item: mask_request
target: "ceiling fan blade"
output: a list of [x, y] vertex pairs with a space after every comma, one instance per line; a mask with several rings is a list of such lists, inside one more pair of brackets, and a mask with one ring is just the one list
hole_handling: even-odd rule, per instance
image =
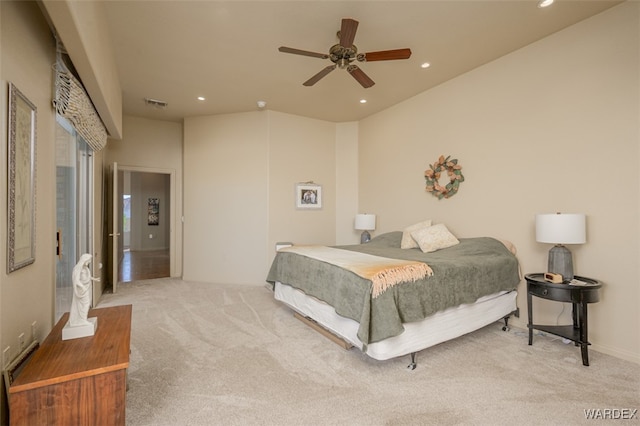
[[332, 65], [326, 67], [319, 72], [315, 75], [305, 82], [302, 84], [305, 86], [312, 86], [316, 83], [321, 79], [331, 72], [336, 69], [336, 65]]
[[355, 20], [350, 18], [343, 18], [342, 21], [340, 33], [340, 45], [346, 48], [351, 48], [353, 44], [355, 37], [357, 28], [359, 23]]
[[358, 66], [354, 65], [350, 65], [347, 70], [364, 88], [368, 88], [374, 85], [376, 83], [366, 75]]
[[399, 49], [382, 51], [370, 52], [364, 53], [365, 60], [369, 62], [374, 61], [395, 60], [402, 59], [406, 59], [410, 58], [412, 52], [408, 47], [403, 49]]
[[326, 59], [330, 56], [327, 54], [319, 53], [308, 51], [293, 48], [282, 46], [277, 49], [281, 52], [306, 56], [314, 57], [322, 59]]

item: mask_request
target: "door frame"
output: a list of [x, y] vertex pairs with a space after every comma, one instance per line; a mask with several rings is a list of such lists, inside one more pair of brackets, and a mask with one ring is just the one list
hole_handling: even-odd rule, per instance
[[[175, 228], [177, 223], [176, 190], [176, 170], [169, 168], [161, 168], [140, 166], [126, 165], [118, 163], [118, 171], [138, 172], [147, 173], [165, 174], [170, 176], [169, 189], [169, 212], [170, 216], [169, 231], [169, 235], [170, 277], [174, 277], [177, 270], [176, 262], [177, 262], [176, 250], [177, 246], [176, 242], [176, 238], [177, 233]], [[122, 198], [122, 193], [117, 195]], [[122, 214], [121, 210], [118, 214]]]

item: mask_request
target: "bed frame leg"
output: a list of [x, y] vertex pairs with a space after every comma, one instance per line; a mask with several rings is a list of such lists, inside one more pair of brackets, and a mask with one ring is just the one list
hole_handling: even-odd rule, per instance
[[417, 366], [417, 364], [415, 360], [416, 358], [416, 352], [414, 352], [410, 354], [411, 360], [411, 362], [407, 367], [408, 370], [415, 370], [415, 369]]
[[510, 317], [511, 316], [505, 316], [503, 319], [505, 324], [504, 325], [502, 328], [503, 331], [509, 331], [510, 329], [508, 325], [508, 321]]
[[502, 318], [504, 319], [505, 324], [502, 328], [503, 331], [509, 331], [510, 329], [510, 327], [508, 325], [508, 321], [512, 314], [513, 315], [519, 318], [519, 308], [515, 308], [517, 309], [515, 310], [508, 315]]

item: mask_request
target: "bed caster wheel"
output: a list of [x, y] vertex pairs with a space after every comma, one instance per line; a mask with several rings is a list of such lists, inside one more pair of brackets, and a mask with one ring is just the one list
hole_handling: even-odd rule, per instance
[[502, 331], [506, 331], [505, 332], [510, 330], [510, 327], [509, 327], [505, 325], [505, 326], [502, 327]]
[[411, 353], [410, 358], [411, 356], [411, 361], [409, 365], [407, 367], [408, 370], [415, 370], [417, 366], [416, 359], [416, 353], [414, 352], [415, 353]]

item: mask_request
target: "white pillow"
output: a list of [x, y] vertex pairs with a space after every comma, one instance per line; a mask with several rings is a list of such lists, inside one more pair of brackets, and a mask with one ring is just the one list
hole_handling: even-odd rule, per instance
[[412, 237], [417, 243], [421, 250], [426, 253], [450, 247], [459, 243], [459, 241], [447, 228], [444, 224], [438, 224], [426, 228], [420, 229], [411, 233]]
[[417, 248], [419, 247], [417, 243], [413, 238], [411, 234], [412, 232], [431, 226], [432, 222], [431, 220], [427, 220], [422, 222], [414, 224], [408, 227], [403, 230], [403, 234], [401, 242], [401, 249], [408, 249]]

